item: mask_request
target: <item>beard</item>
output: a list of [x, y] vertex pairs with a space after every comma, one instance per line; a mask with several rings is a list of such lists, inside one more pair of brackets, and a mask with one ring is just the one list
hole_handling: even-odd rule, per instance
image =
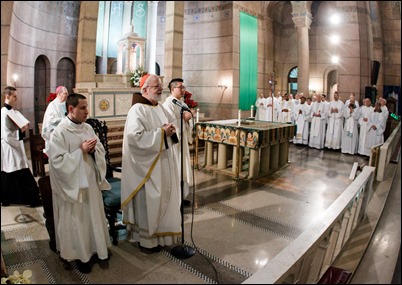
[[154, 94], [149, 94], [150, 98], [155, 101], [160, 102], [162, 98], [161, 93], [160, 95], [156, 93]]

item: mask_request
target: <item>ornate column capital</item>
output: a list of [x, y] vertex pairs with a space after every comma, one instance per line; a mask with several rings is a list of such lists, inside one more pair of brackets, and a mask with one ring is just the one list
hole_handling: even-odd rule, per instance
[[308, 12], [304, 12], [306, 13], [292, 13], [292, 19], [296, 27], [305, 27], [310, 28], [312, 21], [312, 14]]

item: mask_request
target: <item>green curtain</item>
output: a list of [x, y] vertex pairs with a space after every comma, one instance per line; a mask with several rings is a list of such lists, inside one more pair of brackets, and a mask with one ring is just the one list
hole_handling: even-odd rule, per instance
[[257, 18], [254, 17], [240, 11], [240, 54], [239, 99], [239, 108], [242, 110], [250, 110], [252, 105], [255, 103], [257, 96], [257, 92], [258, 72], [257, 68], [258, 60], [258, 27]]

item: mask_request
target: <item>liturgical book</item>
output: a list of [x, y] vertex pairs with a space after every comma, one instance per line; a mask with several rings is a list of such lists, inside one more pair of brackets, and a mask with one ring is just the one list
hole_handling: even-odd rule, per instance
[[24, 127], [25, 125], [29, 123], [29, 120], [24, 117], [20, 112], [16, 110], [12, 110], [12, 111], [7, 113], [11, 120], [20, 128]]

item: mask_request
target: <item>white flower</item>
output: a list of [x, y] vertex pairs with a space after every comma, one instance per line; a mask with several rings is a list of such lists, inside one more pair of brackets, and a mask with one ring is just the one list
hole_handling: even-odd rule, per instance
[[1, 278], [1, 284], [7, 284], [7, 282], [8, 281], [9, 281], [8, 283], [15, 284], [31, 284], [31, 282], [29, 279], [32, 275], [32, 271], [30, 270], [25, 270], [21, 276], [18, 271], [14, 271], [13, 275], [10, 276], [6, 278], [4, 277]]
[[132, 78], [131, 76], [130, 81], [132, 81], [134, 86], [140, 86], [140, 80], [143, 75], [147, 74], [147, 73], [142, 66], [139, 66], [132, 74]]

